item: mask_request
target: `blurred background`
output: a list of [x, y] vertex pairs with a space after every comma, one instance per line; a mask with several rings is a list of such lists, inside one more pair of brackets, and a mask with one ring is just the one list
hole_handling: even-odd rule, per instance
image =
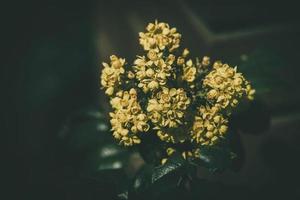
[[[129, 156], [116, 147], [112, 151], [109, 146], [111, 139], [108, 130], [107, 122], [108, 100], [99, 88], [99, 78], [102, 62], [108, 62], [110, 54], [115, 54], [131, 62], [142, 50], [138, 43], [138, 32], [143, 31], [146, 24], [157, 19], [177, 28], [183, 36], [181, 46], [189, 48], [192, 56], [209, 56], [213, 59], [219, 59], [232, 65], [237, 65], [257, 90], [257, 99], [264, 104], [254, 107], [268, 113], [271, 117], [269, 128], [258, 134], [252, 134], [251, 129], [261, 125], [248, 122], [252, 126], [247, 134], [241, 134], [245, 160], [239, 172], [226, 172], [220, 175], [200, 174], [205, 178], [229, 186], [251, 188], [259, 197], [276, 198], [274, 197], [296, 198], [300, 196], [299, 171], [300, 136], [299, 131], [300, 114], [299, 63], [300, 50], [299, 45], [299, 8], [294, 1], [264, 1], [260, 0], [244, 1], [201, 0], [147, 1], [138, 0], [126, 1], [102, 1], [98, 0], [76, 1], [65, 0], [57, 1], [46, 0], [42, 1], [29, 0], [16, 2], [12, 1], [7, 3], [3, 12], [2, 46], [5, 50], [1, 71], [4, 89], [8, 98], [2, 98], [4, 114], [2, 129], [5, 139], [5, 158], [10, 162], [4, 162], [4, 180], [10, 190], [5, 190], [12, 199], [101, 199], [103, 192], [113, 194], [114, 190], [103, 187], [103, 179], [108, 179], [99, 170], [121, 169], [118, 176], [130, 177], [143, 162], [139, 155], [133, 154]], [[110, 180], [111, 187], [119, 181]], [[139, 163], [132, 166], [128, 162]]]

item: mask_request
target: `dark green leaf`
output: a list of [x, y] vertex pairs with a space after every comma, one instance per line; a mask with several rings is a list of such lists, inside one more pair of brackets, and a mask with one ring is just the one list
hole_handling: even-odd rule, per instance
[[205, 167], [211, 171], [212, 172], [220, 172], [230, 167], [232, 163], [232, 161], [234, 154], [228, 149], [230, 148], [224, 148], [223, 146], [219, 146], [215, 145], [217, 146], [204, 146], [200, 148], [200, 156], [194, 161], [199, 165]]
[[179, 154], [175, 154], [171, 156], [165, 164], [155, 167], [149, 165], [144, 167], [143, 169], [134, 180], [131, 188], [129, 191], [129, 199], [155, 199], [163, 193], [173, 189], [179, 187], [180, 183], [185, 174], [185, 170], [186, 162]]
[[159, 165], [161, 166], [156, 167], [153, 169], [152, 178], [152, 183], [154, 183], [164, 177], [164, 176], [176, 171], [177, 171], [183, 167], [186, 163], [186, 162], [181, 155], [178, 154], [174, 154], [174, 156], [171, 156], [164, 165]]

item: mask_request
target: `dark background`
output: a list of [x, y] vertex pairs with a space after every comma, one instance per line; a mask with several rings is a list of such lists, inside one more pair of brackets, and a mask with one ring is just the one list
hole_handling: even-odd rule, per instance
[[69, 147], [62, 147], [62, 139], [59, 134], [67, 118], [78, 110], [88, 108], [107, 113], [107, 100], [99, 89], [99, 77], [102, 61], [108, 61], [109, 55], [114, 54], [127, 58], [130, 63], [138, 53], [142, 52], [138, 42], [138, 32], [143, 30], [147, 23], [158, 19], [176, 27], [183, 36], [182, 46], [188, 47], [194, 56], [207, 56], [224, 60], [230, 64], [239, 66], [241, 70], [257, 89], [257, 98], [263, 102], [271, 114], [271, 128], [260, 136], [244, 135], [242, 139], [246, 150], [246, 164], [238, 175], [228, 173], [220, 177], [208, 177], [213, 180], [236, 185], [246, 185], [267, 196], [275, 197], [279, 194], [288, 199], [299, 195], [299, 132], [300, 111], [299, 76], [300, 69], [299, 62], [299, 6], [292, 0], [280, 1], [220, 1], [216, 0], [186, 1], [73, 1], [66, 0], [56, 1], [31, 1], [11, 1], [4, 4], [2, 15], [2, 47], [5, 53], [1, 61], [1, 73], [5, 95], [1, 98], [4, 114], [1, 127], [4, 138], [3, 180], [8, 189], [3, 193], [12, 199], [59, 198], [64, 188], [56, 189], [58, 184], [75, 177], [80, 173], [81, 165], [86, 159], [87, 154], [73, 153], [65, 153]]

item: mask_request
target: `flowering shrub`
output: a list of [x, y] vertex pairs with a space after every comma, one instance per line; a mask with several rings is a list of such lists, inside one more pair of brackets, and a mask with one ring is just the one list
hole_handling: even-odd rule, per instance
[[[175, 152], [179, 152], [185, 159], [192, 159], [202, 153], [199, 147], [216, 145], [220, 141], [225, 138], [228, 128], [228, 121], [233, 109], [237, 106], [242, 99], [252, 100], [255, 91], [241, 73], [237, 72], [237, 67], [232, 67], [219, 61], [211, 63], [210, 58], [205, 56], [202, 60], [189, 58], [189, 49], [184, 49], [179, 53], [181, 35], [176, 28], [172, 28], [166, 23], [154, 21], [146, 26], [146, 32], [141, 32], [139, 42], [145, 51], [145, 55], [137, 56], [132, 65], [128, 64], [125, 60], [114, 55], [110, 57], [110, 64], [104, 62], [101, 77], [101, 86], [110, 98], [110, 103], [113, 111], [110, 113], [113, 136], [121, 144], [125, 146], [143, 145], [142, 135], [155, 134], [163, 144], [166, 155], [171, 155]], [[176, 144], [184, 144], [190, 146], [189, 150], [176, 149]], [[163, 163], [168, 159], [164, 157]]]

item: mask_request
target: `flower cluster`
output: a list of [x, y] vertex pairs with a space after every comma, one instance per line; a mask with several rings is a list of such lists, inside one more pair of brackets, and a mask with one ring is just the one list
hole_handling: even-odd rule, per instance
[[156, 52], [167, 49], [171, 52], [179, 47], [180, 40], [181, 38], [181, 34], [177, 33], [177, 29], [175, 28], [170, 28], [168, 24], [162, 22], [158, 23], [156, 20], [155, 23], [149, 23], [147, 27], [146, 28], [147, 32], [141, 32], [139, 33], [140, 39], [140, 43], [146, 51], [153, 50]]
[[[125, 60], [114, 56], [110, 56], [110, 64], [103, 63], [104, 67], [101, 76], [101, 84], [108, 96], [113, 110], [110, 114], [113, 135], [122, 145], [129, 146], [142, 143], [144, 134], [154, 134], [163, 143], [168, 156], [175, 152], [182, 154], [184, 158], [189, 159], [199, 155], [199, 147], [207, 145], [215, 145], [226, 136], [229, 117], [232, 111], [242, 99], [252, 100], [255, 91], [241, 73], [237, 72], [237, 67], [231, 67], [218, 61], [211, 64], [210, 58], [205, 56], [201, 60], [197, 58], [194, 60], [189, 57], [189, 50], [185, 49], [178, 55], [173, 51], [179, 47], [181, 36], [175, 28], [171, 28], [168, 24], [155, 21], [146, 27], [146, 31], [140, 34], [140, 43], [145, 51], [145, 55], [137, 56], [132, 65], [126, 65]], [[187, 144], [192, 148], [184, 149], [176, 149], [176, 145]]]
[[207, 106], [200, 106], [194, 120], [191, 132], [191, 136], [193, 140], [194, 140], [198, 143], [204, 145], [213, 145], [218, 139], [219, 138], [223, 137], [226, 132], [228, 128], [227, 124], [228, 120], [223, 117], [219, 112], [219, 108], [216, 106], [211, 107]]
[[251, 100], [255, 91], [251, 87], [248, 81], [246, 81], [242, 74], [237, 72], [237, 67], [233, 68], [228, 65], [229, 64], [224, 64], [220, 62], [215, 62], [212, 71], [207, 75], [203, 81], [203, 86], [207, 91], [207, 100], [225, 109], [227, 106], [235, 107], [238, 103], [241, 98], [246, 95], [247, 98]]
[[161, 140], [169, 142], [175, 142], [176, 140], [175, 134], [165, 132], [164, 130], [172, 129], [180, 126], [183, 122], [184, 115], [187, 108], [190, 103], [190, 99], [187, 97], [186, 93], [182, 87], [178, 89], [174, 88], [168, 89], [170, 88], [163, 87], [154, 97], [149, 100], [147, 107], [147, 111], [149, 114], [149, 118], [154, 125], [154, 129], [157, 130], [157, 134]]
[[138, 144], [141, 142], [138, 136], [137, 132], [147, 132], [149, 129], [149, 125], [147, 122], [147, 117], [142, 110], [137, 100], [137, 94], [136, 90], [132, 88], [129, 92], [120, 90], [122, 91], [117, 92], [116, 97], [111, 99], [110, 103], [114, 111], [110, 113], [111, 118], [110, 122], [111, 122], [113, 132], [113, 136], [126, 146], [130, 146], [134, 144]]
[[104, 69], [102, 70], [101, 79], [101, 84], [103, 88], [107, 88], [106, 89], [105, 93], [110, 96], [114, 93], [115, 87], [118, 85], [120, 85], [120, 75], [123, 74], [124, 74], [125, 70], [124, 69], [125, 59], [119, 58], [114, 55], [113, 54], [110, 58], [111, 62], [110, 63], [111, 65], [106, 64], [108, 63], [103, 63]]
[[143, 56], [139, 56], [134, 62], [133, 70], [134, 70], [136, 76], [135, 76], [138, 82], [138, 87], [142, 88], [144, 92], [152, 91], [157, 89], [161, 86], [163, 86], [167, 83], [167, 78], [171, 76], [172, 70], [172, 64], [173, 64], [175, 60], [175, 56], [171, 54], [164, 58], [162, 57], [162, 53], [157, 53], [153, 50], [151, 50], [147, 53], [147, 57]]

